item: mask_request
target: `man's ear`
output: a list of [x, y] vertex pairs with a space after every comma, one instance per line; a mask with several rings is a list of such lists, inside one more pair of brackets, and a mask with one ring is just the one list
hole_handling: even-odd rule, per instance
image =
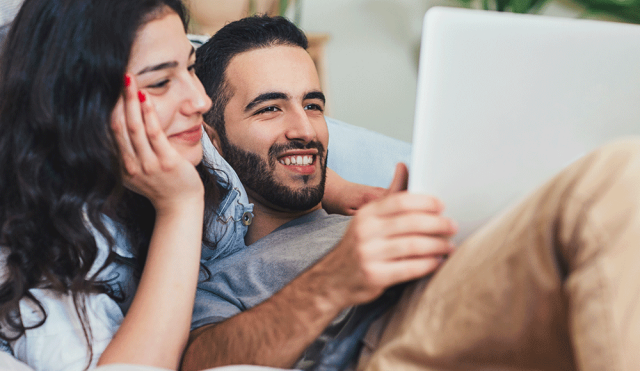
[[216, 130], [212, 127], [205, 123], [204, 124], [204, 128], [211, 141], [217, 150], [218, 152], [222, 154], [221, 149], [219, 136]]

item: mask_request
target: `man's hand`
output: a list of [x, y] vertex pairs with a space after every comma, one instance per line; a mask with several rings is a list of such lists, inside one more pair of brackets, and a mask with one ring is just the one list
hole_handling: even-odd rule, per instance
[[457, 226], [453, 221], [441, 215], [445, 205], [433, 196], [408, 194], [402, 191], [407, 189], [408, 172], [405, 164], [398, 164], [392, 183], [386, 192], [390, 195], [367, 204], [354, 216], [344, 236], [332, 252], [310, 270], [326, 276], [324, 280], [324, 294], [342, 308], [370, 301], [377, 297], [387, 288], [396, 284], [419, 278], [435, 271], [447, 255], [453, 252], [453, 245], [448, 241], [457, 231]]
[[[322, 202], [323, 208], [329, 213], [347, 215], [354, 215], [361, 207], [370, 202], [385, 196], [392, 192], [391, 187], [388, 189], [355, 183], [348, 181], [341, 177], [331, 169], [327, 169], [327, 178], [324, 196]], [[397, 190], [402, 190], [406, 189], [406, 165], [401, 163], [396, 167], [396, 171], [392, 185], [399, 181]], [[402, 188], [402, 180], [397, 178], [405, 175], [404, 188]]]

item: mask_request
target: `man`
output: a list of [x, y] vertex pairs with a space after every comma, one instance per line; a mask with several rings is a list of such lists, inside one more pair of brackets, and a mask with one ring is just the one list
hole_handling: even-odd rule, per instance
[[[327, 133], [322, 114], [324, 102], [312, 63], [295, 27], [280, 19], [252, 18], [227, 25], [197, 52], [198, 74], [215, 104], [206, 119], [213, 128], [213, 140], [220, 152], [237, 171], [254, 205], [255, 217], [246, 237], [248, 247], [227, 262], [207, 263], [214, 279], [200, 284], [194, 317], [196, 325], [184, 357], [185, 370], [240, 363], [290, 367], [309, 354], [318, 369], [344, 368], [356, 357], [351, 351], [372, 319], [385, 309], [389, 301], [382, 294], [393, 296], [397, 290], [384, 290], [394, 285], [432, 273], [451, 249], [446, 239], [455, 232], [455, 225], [440, 215], [443, 206], [433, 198], [399, 192], [367, 204], [350, 220], [317, 214], [326, 154]], [[579, 161], [526, 200], [467, 240], [430, 280], [422, 279], [410, 285], [396, 306], [370, 327], [358, 367], [375, 370], [422, 369], [639, 369], [640, 314], [636, 307], [640, 289], [635, 271], [640, 257], [640, 188], [640, 144], [636, 141], [608, 146]], [[406, 180], [406, 169], [400, 168], [391, 188], [399, 191]], [[331, 337], [331, 321], [348, 335]], [[320, 336], [322, 350], [309, 347]], [[330, 352], [344, 344], [349, 348], [346, 352]], [[208, 303], [217, 310], [205, 315]], [[338, 314], [354, 306], [343, 319]]]
[[[365, 321], [358, 321], [350, 331], [353, 312], [342, 310], [377, 298], [387, 287], [430, 273], [452, 249], [446, 237], [455, 232], [449, 221], [437, 215], [442, 206], [430, 197], [421, 196], [418, 204], [409, 201], [408, 195], [397, 195], [370, 211], [362, 210], [344, 234], [350, 218], [323, 213], [320, 204], [324, 191], [328, 134], [323, 114], [324, 98], [313, 62], [305, 50], [307, 41], [301, 31], [284, 19], [253, 18], [235, 23], [220, 31], [215, 40], [223, 40], [224, 46], [213, 42], [203, 46], [198, 65], [207, 67], [205, 73], [221, 72], [224, 78], [222, 91], [217, 94], [217, 109], [211, 111], [206, 120], [213, 128], [213, 141], [227, 161], [233, 166], [246, 189], [255, 215], [245, 238], [248, 248], [220, 259], [209, 260], [205, 263], [212, 276], [200, 285], [194, 318], [194, 326], [226, 321], [193, 333], [196, 338], [190, 349], [215, 341], [216, 352], [207, 352], [214, 364], [265, 362], [289, 368], [298, 360], [298, 367], [306, 367], [326, 353], [333, 333], [340, 331], [339, 343], [348, 345], [348, 354], [366, 329]], [[378, 224], [388, 223], [389, 219], [401, 224], [403, 219], [424, 219], [424, 223], [409, 223], [383, 234], [368, 232]], [[373, 319], [390, 303], [387, 299], [355, 311], [367, 313], [367, 320]], [[223, 66], [206, 59], [206, 51], [230, 50], [225, 57], [215, 57]], [[269, 300], [245, 313], [238, 313], [270, 297], [299, 274], [296, 281]], [[275, 330], [284, 322], [305, 330], [292, 337], [289, 329]], [[317, 260], [327, 254], [323, 262], [300, 274]], [[192, 354], [206, 355], [192, 350], [184, 359], [189, 366]], [[400, 250], [393, 245], [406, 245], [408, 240], [414, 247]], [[344, 236], [344, 249], [339, 246], [328, 252]], [[321, 339], [309, 347], [336, 317]], [[370, 243], [381, 245], [372, 250], [362, 248]], [[376, 282], [368, 282], [367, 277], [376, 272]], [[256, 32], [256, 28], [270, 27], [270, 32]], [[229, 43], [227, 37], [247, 39]], [[361, 263], [352, 263], [356, 258], [369, 260]], [[345, 333], [354, 334], [354, 338], [343, 339]], [[274, 353], [272, 348], [283, 349], [281, 353]]]

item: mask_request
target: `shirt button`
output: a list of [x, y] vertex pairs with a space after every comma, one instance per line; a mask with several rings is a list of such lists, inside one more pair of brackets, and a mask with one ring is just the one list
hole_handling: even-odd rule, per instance
[[247, 212], [244, 212], [241, 219], [243, 225], [248, 226], [252, 223], [253, 216], [251, 212], [245, 211]]

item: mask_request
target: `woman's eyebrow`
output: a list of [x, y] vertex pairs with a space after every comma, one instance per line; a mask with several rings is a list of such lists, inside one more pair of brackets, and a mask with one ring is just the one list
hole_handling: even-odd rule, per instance
[[164, 69], [173, 68], [177, 67], [178, 63], [177, 61], [173, 61], [169, 62], [166, 62], [155, 65], [145, 67], [137, 73], [137, 75], [141, 75], [145, 73], [156, 71]]
[[[174, 68], [178, 66], [178, 62], [176, 61], [169, 61], [171, 62], [166, 62], [155, 65], [145, 67], [137, 73], [137, 75], [141, 75], [145, 73], [156, 71], [169, 68]], [[192, 57], [195, 52], [195, 48], [191, 47], [191, 49], [189, 55], [189, 59]]]

